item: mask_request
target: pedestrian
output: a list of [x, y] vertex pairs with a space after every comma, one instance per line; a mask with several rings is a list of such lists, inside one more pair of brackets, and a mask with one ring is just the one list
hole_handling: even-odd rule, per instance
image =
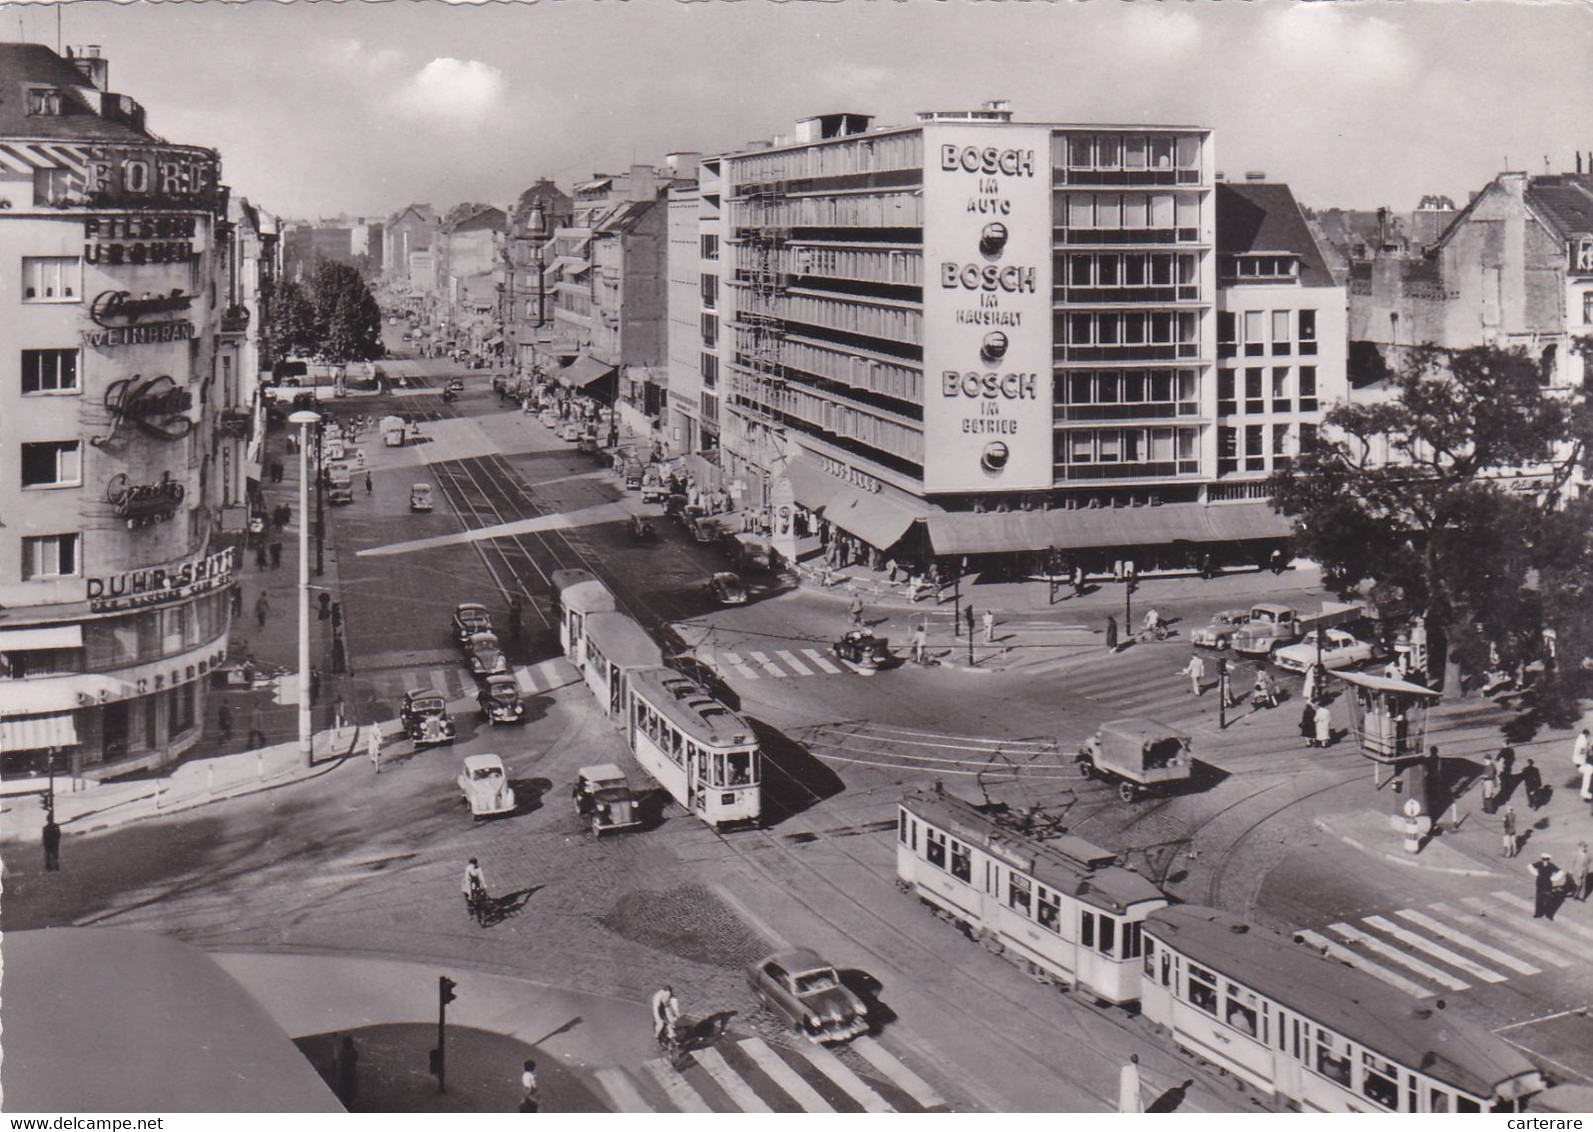
[[1590, 856], [1587, 841], [1579, 841], [1568, 872], [1571, 885], [1570, 894], [1580, 902], [1585, 902], [1587, 896], [1590, 865]]
[[1579, 772], [1587, 763], [1593, 748], [1593, 735], [1590, 735], [1590, 729], [1585, 727], [1578, 733], [1574, 742], [1572, 756], [1572, 764]]
[[58, 871], [60, 866], [59, 857], [61, 830], [56, 822], [53, 807], [47, 811], [46, 818], [42, 831], [42, 839], [46, 871]]
[[849, 607], [851, 625], [855, 628], [863, 626], [864, 605], [861, 595], [854, 590]]
[[370, 727], [367, 742], [367, 753], [375, 774], [379, 775], [381, 768], [381, 739], [380, 724], [373, 723]]
[[1554, 864], [1550, 853], [1544, 851], [1535, 863], [1529, 866], [1529, 870], [1534, 876], [1535, 891], [1534, 918], [1553, 918], [1555, 888], [1554, 877], [1560, 871]]
[[246, 747], [257, 750], [266, 745], [266, 736], [263, 724], [263, 717], [259, 704], [254, 704], [250, 710], [248, 737]]
[[975, 626], [975, 611], [971, 603], [964, 609], [967, 631], [967, 635], [970, 639], [973, 637]]
[[1501, 748], [1498, 754], [1498, 758], [1500, 766], [1501, 781], [1507, 783], [1512, 776], [1516, 753], [1513, 747], [1506, 746]]
[[321, 675], [318, 668], [312, 667], [310, 675], [310, 701], [313, 706], [319, 699], [321, 680]]
[[367, 468], [364, 477], [365, 488], [368, 496], [373, 493], [373, 482], [371, 472]]
[[233, 723], [232, 713], [229, 705], [222, 703], [218, 711], [218, 727], [223, 744], [229, 743], [232, 737]]
[[335, 701], [333, 710], [334, 730], [341, 732], [345, 727], [346, 722], [345, 713], [345, 701], [340, 695]]
[[539, 1090], [535, 1070], [535, 1060], [524, 1060], [521, 1080], [522, 1098], [518, 1110], [523, 1113], [535, 1113], [539, 1111]]
[[1269, 557], [1269, 564], [1272, 572], [1276, 575], [1281, 575], [1284, 570], [1284, 559], [1281, 550], [1277, 549], [1273, 549]]
[[1528, 759], [1523, 767], [1519, 777], [1524, 789], [1527, 803], [1530, 809], [1534, 811], [1541, 805], [1543, 784], [1541, 774], [1532, 759]]
[[338, 1095], [346, 1109], [352, 1110], [357, 1093], [357, 1070], [358, 1054], [352, 1037], [345, 1035], [341, 1042], [337, 1064]]
[[1108, 615], [1105, 633], [1105, 643], [1109, 651], [1115, 652], [1118, 647], [1119, 636], [1117, 623], [1114, 616]]
[[1191, 683], [1191, 693], [1198, 697], [1203, 693], [1205, 670], [1204, 659], [1198, 654], [1192, 654], [1187, 664], [1180, 674], [1189, 676]]
[[1593, 803], [1593, 757], [1591, 756], [1581, 769], [1581, 783], [1580, 796], [1582, 800]]
[[892, 585], [896, 584], [899, 568], [894, 558], [889, 558], [886, 563], [887, 581]]
[[925, 663], [925, 653], [927, 640], [926, 625], [922, 620], [914, 628], [912, 645], [914, 662], [920, 664]]
[[255, 615], [260, 628], [264, 628], [271, 609], [268, 595], [262, 590], [255, 604]]
[[1490, 815], [1496, 812], [1499, 793], [1499, 787], [1496, 777], [1484, 777], [1482, 781], [1482, 802], [1484, 813]]
[[273, 541], [270, 546], [270, 554], [271, 568], [274, 570], [280, 568], [282, 560], [283, 550], [283, 544], [279, 541]]
[[1137, 1054], [1131, 1054], [1128, 1063], [1123, 1066], [1120, 1071], [1118, 1109], [1119, 1113], [1144, 1113], [1144, 1108], [1139, 1070], [1139, 1059]]
[[234, 584], [230, 592], [230, 608], [231, 616], [236, 619], [242, 615], [243, 605], [243, 598], [241, 585]]
[[1307, 699], [1302, 708], [1302, 712], [1299, 724], [1299, 734], [1305, 741], [1308, 748], [1315, 746], [1315, 717], [1316, 705]]
[[508, 607], [508, 622], [511, 641], [520, 642], [522, 628], [521, 623], [523, 607], [519, 595], [512, 595]]
[[1302, 694], [1308, 705], [1320, 699], [1323, 690], [1321, 686], [1322, 674], [1320, 667], [1314, 661], [1307, 664], [1302, 681]]
[[994, 644], [994, 639], [995, 617], [993, 611], [986, 610], [983, 615], [982, 621], [984, 634], [984, 642], [987, 644]]
[[680, 1016], [680, 1008], [671, 986], [666, 985], [653, 993], [651, 1004], [656, 1039], [662, 1044], [675, 1039], [675, 1028]]
[[1315, 710], [1314, 719], [1314, 742], [1317, 747], [1326, 748], [1331, 744], [1332, 736], [1331, 714], [1326, 704], [1318, 704]]
[[256, 543], [256, 564], [258, 568], [264, 570], [267, 566], [267, 544], [262, 534]]
[[1200, 570], [1201, 577], [1206, 580], [1212, 579], [1215, 575], [1215, 570], [1212, 558], [1210, 554], [1204, 554], [1201, 559]]
[[1072, 574], [1072, 584], [1075, 598], [1084, 596], [1085, 584], [1085, 575], [1081, 566], [1075, 564]]
[[1507, 805], [1502, 821], [1502, 856], [1512, 858], [1517, 855], [1519, 848], [1516, 813], [1512, 805]]

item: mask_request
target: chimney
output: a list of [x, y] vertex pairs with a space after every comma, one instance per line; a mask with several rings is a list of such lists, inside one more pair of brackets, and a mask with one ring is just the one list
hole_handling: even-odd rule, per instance
[[1248, 170], [1245, 174], [1245, 180], [1248, 182], [1264, 182], [1268, 179], [1264, 170]]
[[104, 92], [108, 90], [108, 60], [101, 56], [101, 49], [98, 44], [67, 48], [66, 57], [98, 91]]

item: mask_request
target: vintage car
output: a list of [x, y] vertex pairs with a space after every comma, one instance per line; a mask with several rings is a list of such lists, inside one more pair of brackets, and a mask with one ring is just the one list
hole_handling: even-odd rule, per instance
[[1126, 802], [1133, 802], [1140, 794], [1187, 780], [1191, 775], [1190, 737], [1174, 728], [1150, 719], [1127, 718], [1106, 722], [1080, 749], [1075, 760], [1080, 776], [1117, 784], [1119, 796]]
[[649, 470], [644, 472], [641, 487], [641, 498], [644, 503], [666, 502], [669, 493], [666, 485], [658, 475], [656, 471]]
[[466, 646], [467, 661], [473, 675], [480, 677], [499, 674], [507, 672], [508, 664], [507, 658], [501, 648], [497, 635], [490, 631], [476, 632], [470, 637]]
[[427, 483], [414, 483], [411, 488], [409, 507], [412, 512], [431, 512], [433, 508], [433, 494], [431, 486]]
[[837, 970], [810, 948], [796, 948], [774, 954], [748, 966], [747, 971], [748, 982], [762, 1004], [811, 1041], [821, 1043], [844, 1041], [868, 1032], [867, 1008], [861, 999], [843, 983]]
[[555, 428], [559, 423], [559, 414], [557, 410], [552, 408], [546, 408], [541, 410], [538, 415], [538, 419], [541, 424], [550, 428]]
[[643, 466], [633, 461], [625, 463], [621, 473], [624, 485], [627, 490], [641, 490], [643, 483]]
[[841, 660], [866, 668], [881, 668], [892, 660], [888, 639], [875, 636], [869, 629], [857, 628], [847, 631], [843, 637], [834, 644], [833, 652]]
[[718, 522], [705, 514], [701, 514], [687, 518], [685, 525], [687, 531], [696, 543], [704, 545], [712, 545], [719, 541], [722, 531]]
[[445, 387], [445, 391], [457, 394], [464, 393], [465, 384], [462, 378], [455, 377], [449, 380]]
[[508, 782], [502, 759], [497, 754], [479, 754], [466, 757], [457, 781], [465, 802], [469, 805], [473, 817], [477, 818], [512, 813], [516, 805], [514, 791]]
[[1251, 608], [1246, 623], [1235, 629], [1229, 640], [1235, 652], [1249, 656], [1267, 656], [1275, 647], [1297, 641], [1304, 632], [1299, 613], [1291, 607], [1270, 603], [1258, 603]]
[[578, 814], [585, 820], [594, 836], [600, 836], [607, 831], [636, 827], [641, 821], [636, 801], [624, 773], [615, 764], [601, 764], [581, 768], [572, 790], [572, 802]]
[[1193, 630], [1191, 640], [1194, 645], [1221, 650], [1228, 649], [1236, 629], [1248, 622], [1250, 614], [1249, 609], [1233, 609], [1221, 611], [1213, 615], [1209, 623]]
[[[1321, 662], [1326, 669], [1349, 668], [1372, 661], [1376, 657], [1374, 646], [1340, 629], [1328, 628], [1322, 641]], [[1272, 660], [1282, 669], [1292, 672], [1303, 672], [1312, 664], [1317, 663], [1317, 630], [1312, 630], [1298, 643], [1277, 649], [1272, 655]]]
[[745, 604], [747, 600], [747, 592], [740, 578], [732, 572], [716, 572], [711, 577], [706, 586], [707, 591], [711, 597], [721, 605], [736, 605]]
[[571, 442], [577, 441], [582, 433], [582, 425], [575, 421], [566, 421], [558, 427], [557, 434], [560, 439]]
[[596, 433], [588, 429], [577, 438], [577, 450], [583, 454], [594, 455], [600, 451]]
[[498, 673], [488, 677], [479, 689], [477, 698], [480, 708], [489, 724], [508, 723], [523, 723], [525, 719], [525, 710], [518, 683], [513, 675], [508, 673]]
[[447, 715], [444, 693], [428, 688], [407, 691], [400, 706], [399, 716], [406, 735], [419, 747], [453, 742], [456, 728]]
[[656, 538], [656, 533], [651, 519], [645, 515], [638, 514], [630, 516], [629, 529], [632, 538], [641, 541], [652, 540]]
[[463, 648], [468, 647], [471, 638], [478, 633], [492, 631], [491, 615], [483, 604], [471, 602], [458, 604], [452, 622], [452, 627], [456, 642]]

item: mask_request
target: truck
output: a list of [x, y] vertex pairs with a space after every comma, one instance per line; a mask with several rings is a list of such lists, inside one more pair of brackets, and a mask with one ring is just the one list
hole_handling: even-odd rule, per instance
[[1300, 614], [1292, 607], [1271, 603], [1258, 603], [1252, 607], [1245, 623], [1236, 628], [1229, 639], [1235, 653], [1255, 657], [1266, 657], [1277, 646], [1291, 643], [1301, 638], [1305, 630]]

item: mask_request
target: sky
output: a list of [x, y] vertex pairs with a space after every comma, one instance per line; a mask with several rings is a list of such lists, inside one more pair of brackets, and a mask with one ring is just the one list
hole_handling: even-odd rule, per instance
[[[111, 87], [146, 106], [152, 130], [171, 141], [217, 147], [233, 190], [280, 216], [387, 215], [416, 200], [445, 209], [468, 199], [506, 204], [541, 176], [569, 185], [673, 152], [726, 152], [790, 131], [796, 118], [839, 110], [873, 114], [877, 124], [911, 124], [917, 111], [973, 108], [989, 98], [1010, 99], [1017, 121], [1190, 123], [1214, 128], [1218, 168], [1236, 180], [1252, 169], [1289, 183], [1308, 206], [1411, 209], [1428, 192], [1464, 200], [1503, 169], [1571, 170], [1577, 149], [1593, 155], [1593, 1], [1515, 0], [1084, 0], [559, 0], [473, 6], [430, 0], [330, 3], [128, 3], [82, 0], [60, 8], [63, 44], [99, 44], [110, 62]], [[56, 11], [50, 6], [0, 3], [0, 35], [56, 45]]]

